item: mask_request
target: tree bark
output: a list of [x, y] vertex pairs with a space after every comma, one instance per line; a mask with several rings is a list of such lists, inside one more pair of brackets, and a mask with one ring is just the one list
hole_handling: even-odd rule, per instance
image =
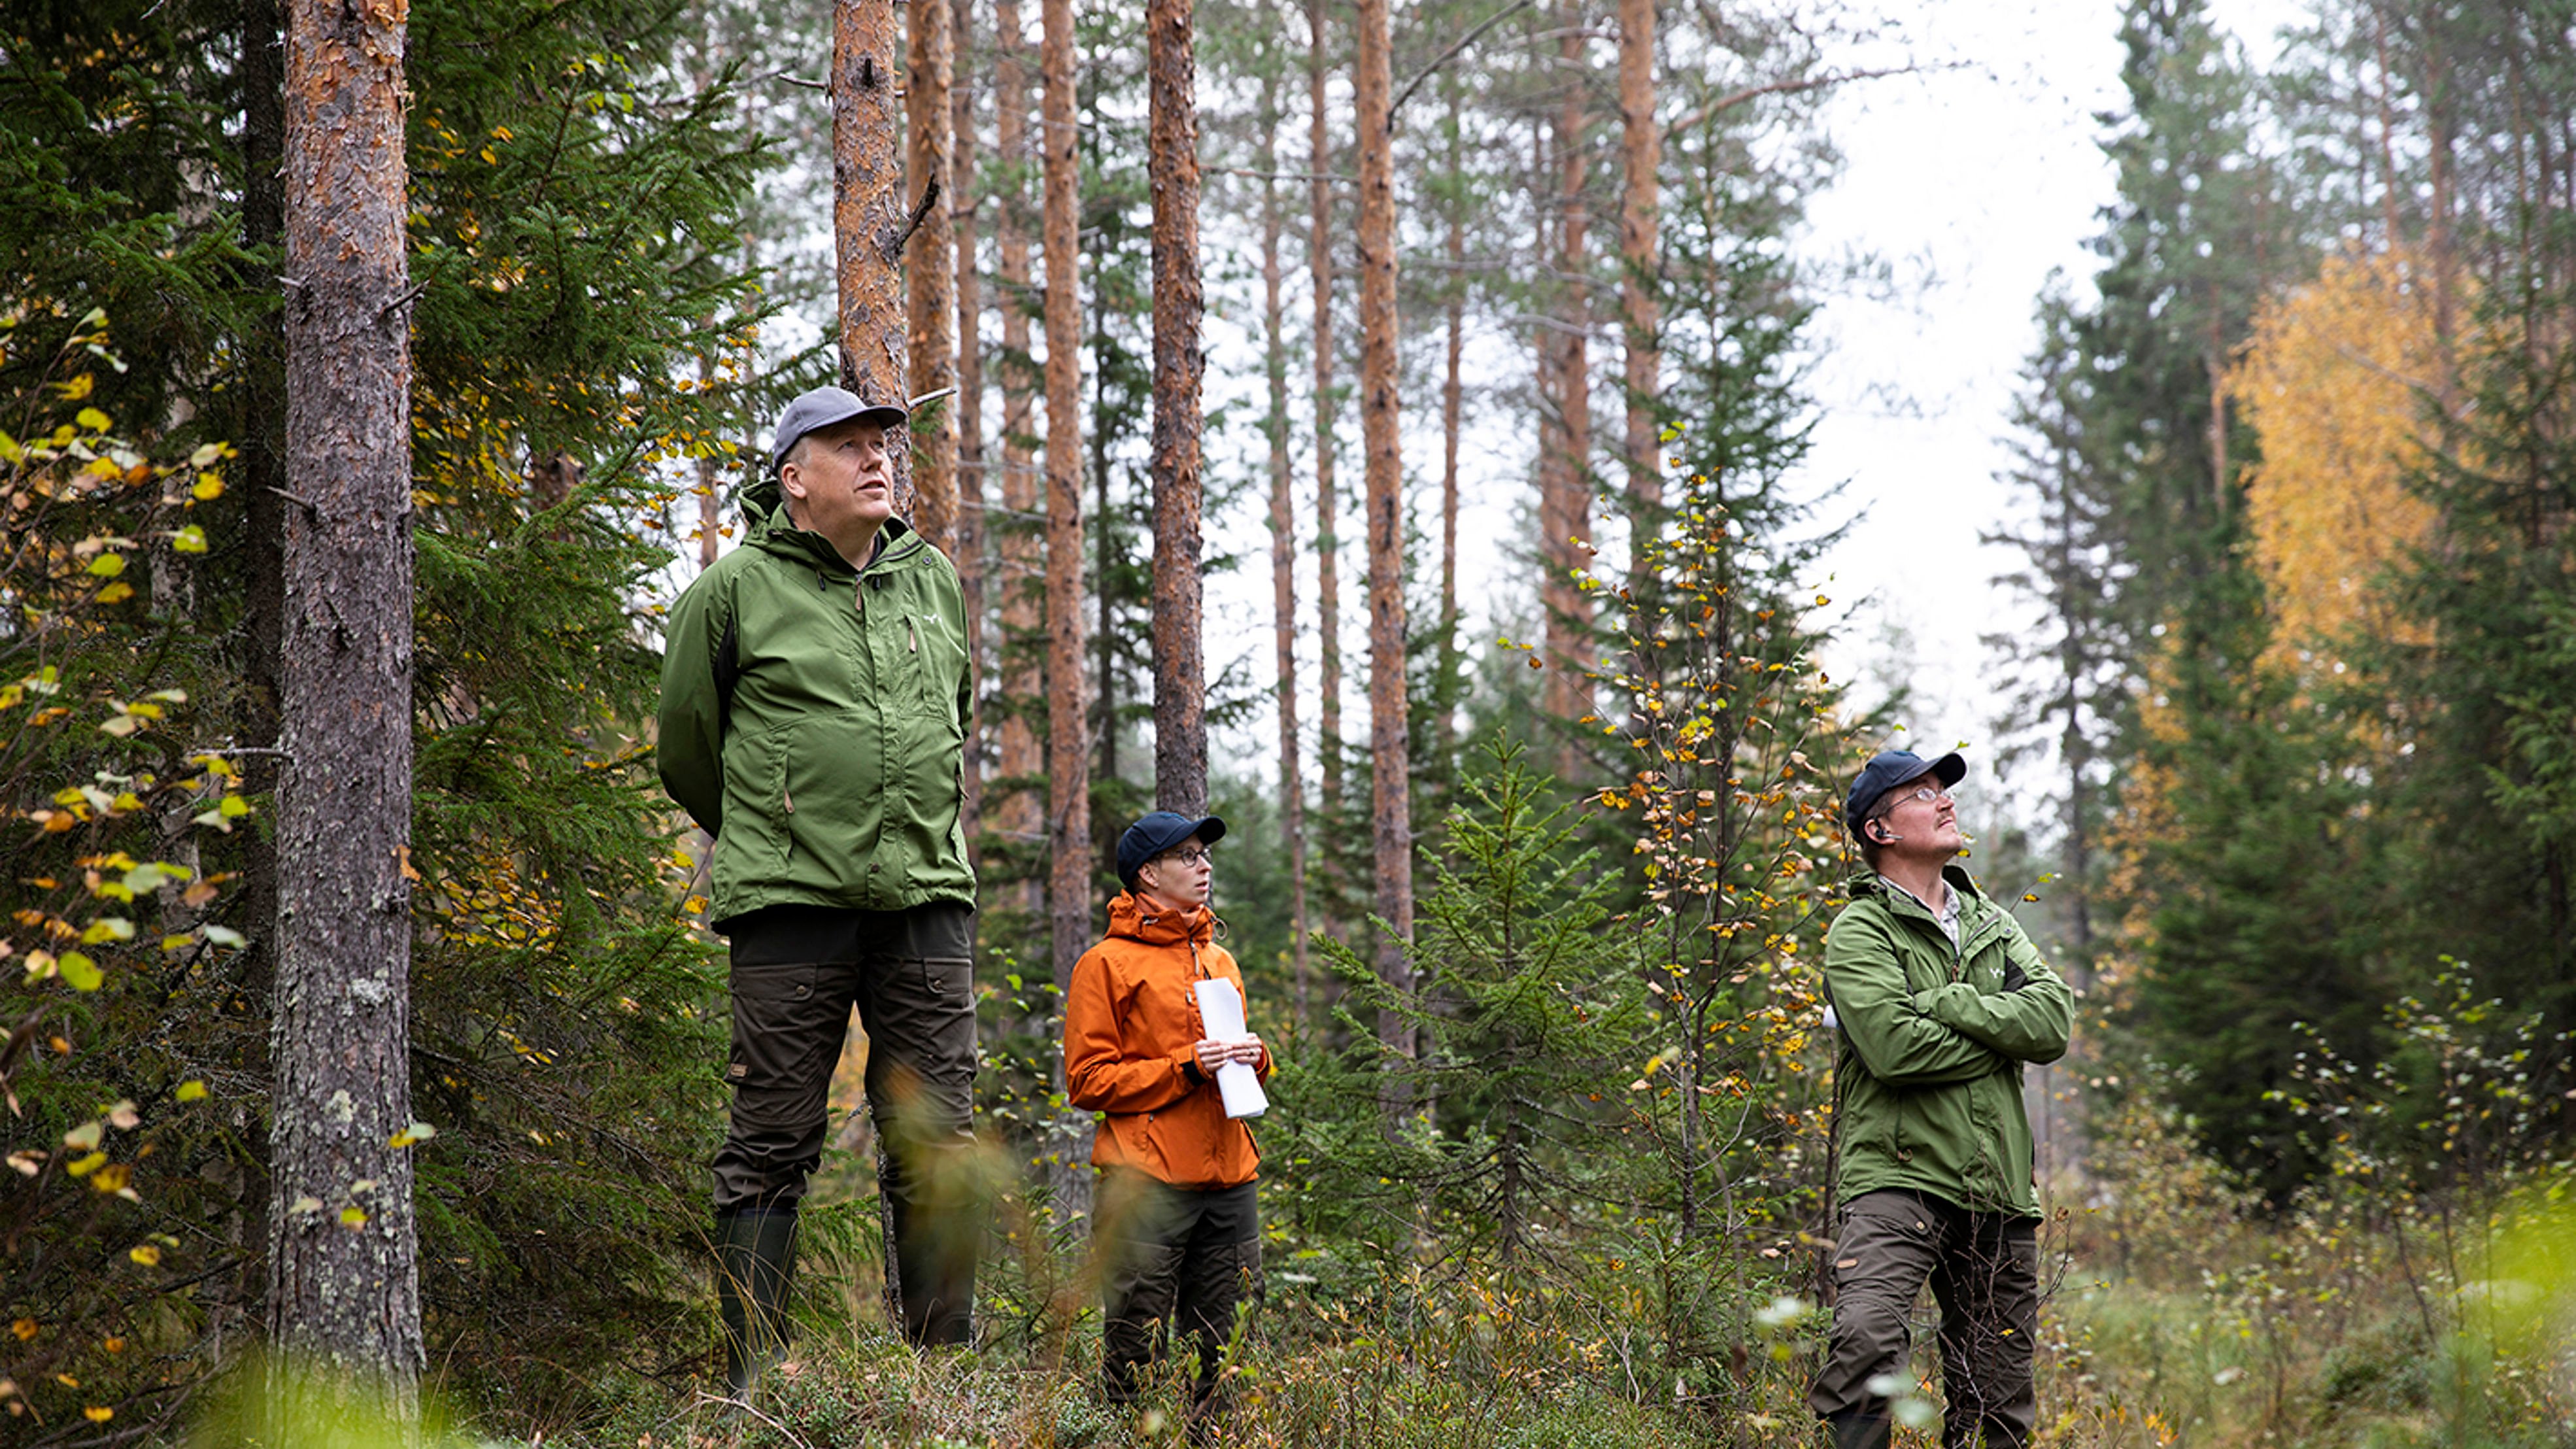
[[[1025, 43], [1018, 0], [996, 0], [995, 92], [997, 148], [1004, 180], [996, 199], [996, 236], [1001, 296], [1002, 401], [1000, 491], [1005, 522], [997, 537], [1001, 631], [999, 696], [1006, 708], [995, 727], [996, 771], [1004, 792], [991, 811], [992, 833], [1022, 851], [1033, 851], [1047, 838], [1036, 784], [1047, 768], [1029, 712], [1044, 695], [1039, 686], [1044, 626], [1039, 607], [1044, 569], [1038, 473], [1030, 445], [1034, 373], [1030, 363], [1031, 260], [1026, 195], [1028, 93]], [[1041, 884], [1033, 875], [1006, 899], [1033, 914], [1040, 908]]]
[[[907, 326], [899, 266], [906, 216], [896, 100], [897, 9], [894, 0], [835, 0], [831, 92], [833, 123], [834, 228], [842, 384], [869, 403], [901, 403], [908, 397]], [[892, 449], [898, 513], [918, 517], [909, 448]]]
[[[1049, 923], [1054, 980], [1062, 986], [1092, 939], [1093, 907], [1087, 716], [1083, 673], [1081, 456], [1078, 402], [1081, 317], [1077, 262], [1079, 135], [1075, 120], [1075, 34], [1071, 0], [1042, 0], [1044, 219], [1047, 440], [1046, 624], [1048, 641]], [[1088, 1155], [1088, 1115], [1068, 1112], [1057, 1123], [1051, 1174], [1062, 1209], [1074, 1212], [1089, 1180], [1079, 1165]], [[1060, 1056], [1053, 1067], [1057, 1089], [1064, 1087]]]
[[[1392, 185], [1391, 46], [1387, 0], [1358, 0], [1355, 102], [1359, 146], [1359, 305], [1362, 335], [1361, 379], [1369, 569], [1373, 845], [1378, 913], [1389, 928], [1377, 947], [1377, 969], [1381, 979], [1401, 991], [1411, 984], [1406, 950], [1413, 933], [1413, 867], [1409, 801], [1402, 486], [1398, 411], [1396, 257]], [[1380, 1040], [1395, 1052], [1411, 1055], [1414, 1044], [1410, 1021], [1394, 1011], [1381, 1011], [1377, 1025]]]
[[1621, 225], [1623, 284], [1625, 422], [1624, 453], [1627, 461], [1632, 560], [1640, 555], [1661, 508], [1659, 300], [1658, 176], [1662, 134], [1657, 124], [1653, 75], [1657, 21], [1655, 0], [1620, 0], [1619, 66], [1624, 168]]
[[[914, 230], [900, 245], [905, 272], [909, 396], [923, 396], [957, 386], [954, 283], [957, 249], [950, 209], [957, 199], [955, 180], [946, 176], [953, 140], [951, 111], [954, 53], [950, 0], [906, 0], [908, 45], [903, 98], [911, 195], [903, 226]], [[913, 523], [933, 546], [956, 558], [958, 403], [953, 395], [914, 420], [911, 454]]]
[[[1446, 306], [1446, 349], [1442, 407], [1443, 426], [1441, 596], [1441, 692], [1433, 736], [1441, 759], [1454, 761], [1456, 741], [1453, 736], [1458, 677], [1457, 526], [1460, 500], [1459, 475], [1463, 404], [1462, 373], [1465, 290], [1465, 199], [1453, 193], [1448, 204], [1446, 250], [1450, 268]], [[1463, 175], [1461, 148], [1463, 122], [1454, 85], [1448, 86], [1450, 109], [1447, 143], [1449, 176], [1453, 187]]]
[[1306, 0], [1310, 40], [1308, 67], [1310, 107], [1310, 225], [1308, 244], [1313, 310], [1312, 336], [1318, 580], [1320, 804], [1327, 819], [1338, 814], [1342, 801], [1341, 698], [1343, 679], [1338, 610], [1338, 560], [1334, 374], [1336, 340], [1333, 318], [1334, 266], [1332, 248], [1331, 145], [1327, 105], [1328, 57], [1323, 0]]
[[[1265, 370], [1269, 405], [1265, 425], [1269, 447], [1271, 558], [1273, 577], [1275, 688], [1278, 729], [1282, 847], [1287, 858], [1292, 972], [1292, 1020], [1301, 1030], [1309, 1019], [1310, 993], [1307, 939], [1306, 850], [1299, 730], [1296, 651], [1295, 520], [1290, 460], [1287, 345], [1283, 330], [1281, 242], [1284, 222], [1275, 181], [1262, 181]], [[1260, 116], [1260, 169], [1268, 176], [1278, 171], [1276, 139], [1280, 118], [1277, 74], [1264, 72]]]
[[[1590, 314], [1584, 281], [1588, 265], [1588, 214], [1583, 191], [1585, 181], [1584, 38], [1571, 29], [1576, 16], [1569, 12], [1560, 42], [1560, 83], [1565, 86], [1555, 122], [1552, 151], [1560, 176], [1557, 230], [1559, 291], [1557, 326], [1543, 332], [1541, 346], [1556, 353], [1548, 372], [1554, 394], [1543, 408], [1542, 445], [1554, 453], [1553, 467], [1542, 467], [1545, 538], [1548, 669], [1543, 697], [1544, 712], [1569, 731], [1592, 710], [1587, 678], [1592, 624], [1589, 595], [1574, 584], [1576, 572], [1588, 566], [1591, 436], [1587, 332]], [[1579, 771], [1581, 754], [1569, 735], [1560, 756], [1560, 773], [1570, 778]]]
[[408, 1050], [413, 628], [404, 86], [405, 14], [402, 0], [294, 0], [288, 11], [285, 95], [285, 454], [288, 485], [280, 678], [286, 764], [277, 797], [279, 947], [272, 1027], [270, 1331], [275, 1345], [411, 1406], [422, 1358], [412, 1162], [388, 1142], [411, 1123]]
[[1072, 0], [1044, 0], [1042, 138], [1045, 179], [1044, 233], [1047, 424], [1046, 459], [1047, 508], [1046, 605], [1048, 643], [1049, 911], [1056, 981], [1069, 982], [1073, 965], [1090, 944], [1093, 910], [1082, 604], [1081, 440], [1078, 411], [1080, 320], [1076, 244], [1078, 213], [1078, 134], [1074, 114], [1075, 65]]
[[1151, 455], [1155, 542], [1151, 564], [1156, 806], [1194, 816], [1205, 809], [1207, 781], [1201, 579], [1202, 458], [1200, 416], [1204, 360], [1201, 345], [1203, 298], [1198, 254], [1200, 194], [1192, 0], [1150, 0], [1147, 7], [1149, 111], [1148, 167], [1152, 209], [1153, 331], [1153, 411]]
[[[246, 338], [234, 429], [243, 497], [242, 546], [244, 677], [237, 708], [237, 738], [256, 747], [282, 746], [280, 655], [284, 617], [285, 448], [282, 314], [260, 317]], [[280, 0], [245, 0], [242, 6], [243, 166], [242, 228], [245, 247], [264, 253], [283, 244], [284, 74], [285, 17]], [[264, 1309], [269, 1269], [265, 1247], [270, 1180], [263, 1171], [269, 1152], [255, 1135], [252, 1150], [240, 1154], [239, 1183], [223, 1233], [227, 1246], [247, 1249], [227, 1302], [208, 1322], [207, 1351], [219, 1360], [239, 1334], [254, 1332]], [[232, 922], [247, 935], [233, 978], [245, 1001], [267, 1001], [273, 993], [277, 958], [278, 872], [276, 841], [267, 831], [247, 830], [235, 836], [242, 881], [232, 907]], [[244, 793], [274, 795], [281, 765], [275, 755], [249, 755], [241, 760]], [[269, 1063], [236, 1057], [236, 1065], [264, 1079]]]
[[[968, 845], [970, 866], [980, 874], [982, 857], [982, 684], [985, 679], [987, 558], [983, 424], [984, 379], [980, 343], [981, 298], [977, 218], [982, 199], [974, 130], [974, 85], [964, 76], [952, 73], [950, 195], [945, 204], [955, 225], [954, 256], [957, 453], [956, 476], [957, 509], [952, 559], [959, 573], [965, 611], [966, 647], [977, 703], [975, 719], [969, 720], [961, 781], [961, 827]], [[952, 0], [952, 55], [972, 54], [972, 0]]]

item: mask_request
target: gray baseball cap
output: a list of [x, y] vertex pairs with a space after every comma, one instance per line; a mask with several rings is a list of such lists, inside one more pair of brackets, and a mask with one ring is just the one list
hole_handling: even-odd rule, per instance
[[778, 418], [771, 453], [771, 471], [775, 475], [796, 443], [810, 432], [855, 419], [864, 419], [893, 430], [908, 424], [908, 408], [900, 403], [868, 404], [851, 392], [835, 385], [811, 389], [790, 401]]

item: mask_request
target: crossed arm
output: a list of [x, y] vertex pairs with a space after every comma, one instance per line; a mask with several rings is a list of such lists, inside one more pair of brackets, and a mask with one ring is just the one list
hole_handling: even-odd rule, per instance
[[1913, 1004], [1928, 1017], [2008, 1058], [2042, 1064], [2058, 1060], [2067, 1051], [2071, 1033], [2072, 991], [2015, 926], [2007, 937], [2007, 990], [1989, 995], [1966, 983], [1952, 983], [1914, 994]]
[[1837, 1018], [1865, 1067], [1883, 1083], [1906, 1087], [1934, 1086], [1973, 1080], [1998, 1070], [2010, 1060], [2051, 1061], [2064, 1053], [2071, 1024], [2071, 993], [2015, 927], [2006, 947], [2024, 979], [2020, 987], [1989, 996], [1970, 983], [1954, 983], [1918, 992], [1911, 989], [1886, 923], [1848, 914], [1834, 926], [1827, 944], [1825, 971]]

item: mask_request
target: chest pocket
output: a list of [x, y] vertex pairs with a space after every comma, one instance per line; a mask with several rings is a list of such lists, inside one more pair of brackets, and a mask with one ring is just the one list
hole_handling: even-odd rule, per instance
[[906, 598], [902, 606], [900, 647], [904, 649], [902, 672], [907, 679], [906, 707], [925, 715], [956, 724], [957, 698], [966, 675], [967, 659], [965, 644], [951, 621], [915, 600]]

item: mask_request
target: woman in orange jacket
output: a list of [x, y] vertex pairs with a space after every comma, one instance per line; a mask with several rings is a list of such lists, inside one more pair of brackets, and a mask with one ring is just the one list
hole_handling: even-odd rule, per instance
[[1173, 1326], [1196, 1342], [1199, 1359], [1193, 1397], [1193, 1425], [1203, 1425], [1214, 1401], [1218, 1360], [1241, 1304], [1258, 1295], [1262, 1279], [1256, 1196], [1258, 1153], [1247, 1127], [1228, 1116], [1215, 1075], [1234, 1061], [1267, 1076], [1273, 1063], [1258, 1036], [1212, 1040], [1203, 1025], [1194, 983], [1214, 977], [1244, 987], [1235, 959], [1214, 939], [1209, 848], [1225, 835], [1224, 821], [1157, 811], [1136, 821], [1119, 840], [1118, 871], [1128, 889], [1110, 901], [1108, 936], [1078, 961], [1067, 993], [1064, 1046], [1068, 1097], [1076, 1107], [1106, 1114], [1095, 1136], [1093, 1160], [1100, 1173], [1094, 1234], [1105, 1278], [1104, 1378], [1111, 1403], [1128, 1404]]

